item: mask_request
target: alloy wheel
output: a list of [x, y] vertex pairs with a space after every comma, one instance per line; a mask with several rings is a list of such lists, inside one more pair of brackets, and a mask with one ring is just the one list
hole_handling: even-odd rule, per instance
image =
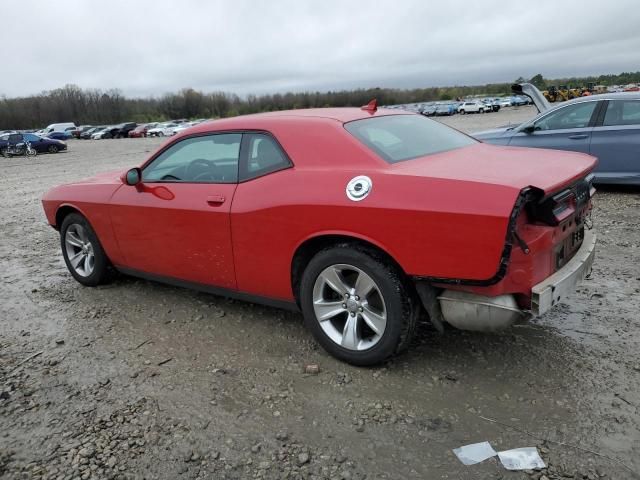
[[93, 272], [95, 265], [95, 259], [94, 248], [88, 235], [87, 231], [82, 225], [74, 223], [67, 228], [65, 235], [65, 245], [66, 253], [69, 263], [76, 273], [81, 276], [86, 277], [90, 276]]
[[335, 264], [324, 269], [315, 280], [313, 291], [313, 307], [316, 318], [325, 334], [335, 343], [348, 350], [360, 351], [369, 349], [376, 345], [384, 334], [387, 323], [387, 311], [385, 302], [380, 289], [371, 276], [362, 270], [354, 266], [346, 264]]

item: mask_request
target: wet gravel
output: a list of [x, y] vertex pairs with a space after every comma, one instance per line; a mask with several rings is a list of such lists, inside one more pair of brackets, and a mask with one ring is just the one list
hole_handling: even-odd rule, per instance
[[[32, 158], [1, 159], [0, 198], [4, 207], [0, 225], [0, 477], [33, 479], [199, 479], [212, 478], [373, 479], [422, 478], [463, 479], [638, 479], [640, 442], [640, 283], [638, 218], [640, 190], [600, 189], [593, 218], [600, 243], [592, 277], [582, 285], [574, 298], [545, 317], [492, 336], [451, 330], [441, 336], [424, 324], [410, 352], [377, 369], [354, 368], [332, 359], [319, 348], [302, 326], [300, 315], [122, 276], [99, 288], [83, 288], [68, 275], [60, 254], [58, 234], [46, 225], [38, 198], [51, 186], [110, 169], [136, 165], [160, 144], [156, 139], [69, 141], [69, 152]], [[453, 447], [488, 440], [497, 450], [536, 445], [548, 467], [542, 471], [508, 472], [494, 459], [466, 468], [453, 456]], [[442, 120], [467, 132], [520, 121], [533, 115], [532, 107], [506, 109], [496, 114], [458, 116]]]

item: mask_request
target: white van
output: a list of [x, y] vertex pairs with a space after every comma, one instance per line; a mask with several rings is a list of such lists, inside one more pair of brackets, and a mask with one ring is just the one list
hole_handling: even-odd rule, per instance
[[67, 122], [65, 123], [57, 123], [51, 124], [44, 129], [39, 131], [38, 133], [42, 132], [41, 134], [45, 135], [54, 132], [61, 132], [72, 131], [77, 129], [75, 123], [71, 122]]

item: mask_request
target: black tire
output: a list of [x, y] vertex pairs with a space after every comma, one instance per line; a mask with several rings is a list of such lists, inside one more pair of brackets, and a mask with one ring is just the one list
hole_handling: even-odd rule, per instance
[[[379, 364], [392, 356], [401, 352], [407, 348], [413, 337], [419, 313], [419, 305], [414, 288], [407, 280], [402, 272], [376, 251], [356, 244], [343, 243], [322, 250], [313, 257], [304, 270], [300, 284], [300, 302], [306, 326], [325, 350], [336, 358], [357, 366], [369, 366]], [[316, 279], [327, 267], [338, 264], [346, 264], [360, 269], [373, 279], [384, 300], [387, 318], [385, 328], [379, 340], [370, 348], [358, 351], [345, 348], [335, 342], [325, 333], [316, 317], [313, 304], [313, 292]]]
[[[96, 286], [106, 282], [109, 278], [112, 270], [110, 263], [103, 249], [95, 232], [85, 217], [76, 213], [71, 213], [64, 218], [60, 230], [61, 247], [64, 260], [71, 275], [80, 283], [86, 286]], [[94, 267], [92, 272], [87, 276], [80, 275], [71, 264], [68, 256], [65, 239], [68, 229], [75, 225], [79, 225], [84, 228], [93, 249], [94, 259]]]
[[463, 115], [465, 114], [465, 110], [463, 109], [462, 109], [458, 112]]
[[48, 148], [48, 152], [53, 154], [58, 153], [59, 149], [58, 149], [57, 145], [50, 145]]

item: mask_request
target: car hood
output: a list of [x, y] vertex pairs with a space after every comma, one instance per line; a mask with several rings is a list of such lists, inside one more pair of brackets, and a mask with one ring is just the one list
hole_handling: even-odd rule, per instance
[[532, 148], [495, 146], [479, 143], [471, 146], [392, 164], [391, 170], [395, 174], [441, 178], [453, 180], [493, 184], [510, 187], [520, 190], [530, 186], [536, 187], [549, 194], [583, 177], [596, 166], [597, 161], [595, 157], [580, 153]]
[[123, 174], [123, 170], [113, 170], [111, 171], [103, 172], [91, 177], [85, 178], [69, 184], [67, 185], [97, 184], [122, 184], [121, 175]]

